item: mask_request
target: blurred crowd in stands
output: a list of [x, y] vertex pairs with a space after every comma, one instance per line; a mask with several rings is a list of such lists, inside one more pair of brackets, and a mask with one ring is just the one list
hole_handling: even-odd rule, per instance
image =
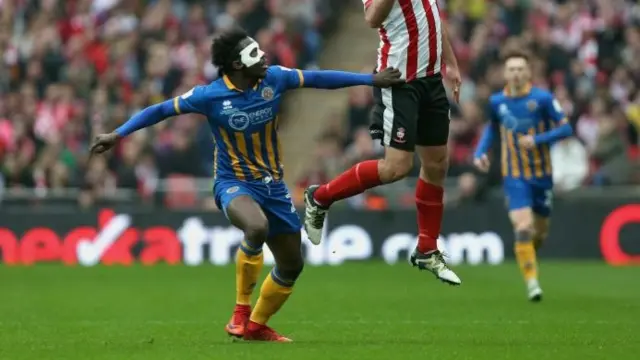
[[[78, 198], [82, 205], [90, 206], [97, 198], [128, 188], [151, 200], [161, 184], [184, 186], [180, 176], [210, 177], [213, 146], [205, 123], [187, 115], [178, 122], [163, 123], [129, 137], [110, 156], [88, 158], [86, 149], [96, 133], [109, 132], [143, 107], [185, 92], [195, 85], [216, 79], [218, 71], [209, 63], [211, 39], [218, 31], [237, 24], [247, 29], [261, 44], [273, 64], [303, 68], [315, 68], [324, 33], [331, 31], [346, 0], [0, 0], [0, 188], [35, 188], [38, 194], [54, 193], [68, 187], [83, 189]], [[490, 94], [502, 88], [502, 75], [498, 55], [503, 44], [514, 43], [530, 49], [536, 57], [533, 63], [535, 85], [551, 89], [564, 108], [578, 135], [557, 145], [552, 152], [559, 190], [570, 190], [583, 185], [603, 186], [638, 183], [638, 134], [640, 130], [640, 38], [640, 6], [629, 0], [447, 0], [440, 3], [464, 77], [460, 104], [453, 107], [451, 129], [451, 167], [449, 174], [461, 198], [477, 197], [500, 182], [498, 165], [486, 176], [476, 173], [471, 166], [473, 149], [486, 118], [485, 105]], [[382, 149], [371, 141], [367, 131], [372, 98], [370, 88], [353, 88], [350, 94], [351, 107], [345, 119], [331, 118], [328, 131], [319, 136], [314, 165], [299, 181], [297, 186], [326, 181], [359, 160], [382, 156]], [[372, 70], [375, 58], [363, 63], [364, 71]], [[195, 201], [177, 198], [176, 203]]]
[[150, 197], [157, 188], [159, 181], [173, 174], [202, 177], [210, 176], [213, 149], [206, 123], [186, 115], [178, 122], [167, 122], [136, 134], [122, 143], [111, 156], [87, 158], [88, 143], [96, 134], [110, 131], [146, 106], [186, 92], [195, 85], [213, 80], [219, 75], [209, 60], [212, 37], [218, 32], [233, 25], [242, 26], [261, 43], [272, 64], [303, 68], [315, 68], [323, 34], [334, 27], [342, 0], [7, 0], [0, 1], [0, 188], [35, 188], [39, 194], [54, 193], [68, 187], [83, 189], [80, 198], [82, 204], [91, 205], [93, 200], [121, 189], [133, 189]]
[[[529, 50], [535, 57], [532, 63], [534, 85], [552, 90], [574, 127], [577, 136], [557, 144], [551, 153], [557, 190], [561, 192], [589, 185], [598, 186], [640, 184], [638, 146], [640, 126], [640, 6], [636, 1], [614, 0], [446, 0], [440, 10], [445, 18], [463, 76], [462, 94], [459, 105], [453, 105], [450, 132], [450, 176], [457, 195], [449, 200], [481, 197], [487, 190], [500, 184], [499, 160], [495, 158], [489, 176], [477, 173], [472, 167], [472, 155], [487, 117], [485, 105], [490, 94], [503, 88], [503, 78], [499, 54], [504, 45], [519, 46]], [[381, 156], [383, 149], [368, 137], [367, 131], [372, 100], [371, 89], [354, 87], [351, 92], [351, 107], [345, 121], [334, 123], [330, 130], [319, 138], [317, 157], [313, 168], [299, 181], [299, 187], [327, 180], [356, 162]], [[377, 207], [378, 201], [374, 201], [366, 206]], [[499, 147], [493, 150], [494, 157], [498, 155]], [[408, 196], [407, 203], [412, 204], [414, 199]]]

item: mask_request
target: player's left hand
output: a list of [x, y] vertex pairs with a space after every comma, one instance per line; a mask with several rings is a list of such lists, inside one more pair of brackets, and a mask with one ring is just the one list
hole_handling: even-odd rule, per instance
[[452, 88], [454, 100], [459, 104], [460, 96], [460, 89], [462, 82], [460, 72], [458, 68], [454, 66], [447, 65], [446, 70], [445, 78]]
[[101, 134], [95, 137], [94, 141], [90, 147], [90, 151], [91, 155], [104, 153], [115, 146], [119, 137], [117, 133], [113, 132], [108, 134]]
[[373, 75], [373, 86], [383, 88], [387, 88], [396, 85], [404, 84], [405, 80], [401, 79], [402, 73], [398, 70], [391, 67], [385, 69], [380, 72]]
[[518, 145], [524, 148], [525, 149], [531, 149], [535, 147], [535, 141], [532, 135], [525, 135], [518, 138]]

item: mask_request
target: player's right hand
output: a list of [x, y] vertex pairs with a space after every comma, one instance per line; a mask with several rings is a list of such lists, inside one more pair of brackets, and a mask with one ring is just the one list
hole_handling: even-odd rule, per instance
[[383, 88], [387, 88], [396, 85], [404, 84], [405, 80], [401, 79], [402, 74], [399, 70], [389, 67], [378, 73], [374, 74], [373, 79], [373, 86]]
[[90, 149], [91, 154], [101, 154], [109, 150], [114, 147], [117, 142], [119, 138], [118, 134], [114, 132], [114, 133], [96, 135]]
[[485, 173], [489, 171], [490, 165], [490, 161], [487, 155], [485, 154], [478, 158], [474, 158], [474, 164], [480, 171]]

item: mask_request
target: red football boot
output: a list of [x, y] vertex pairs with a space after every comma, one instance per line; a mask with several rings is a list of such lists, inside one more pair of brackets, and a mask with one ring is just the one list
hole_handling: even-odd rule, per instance
[[292, 340], [284, 336], [277, 333], [276, 331], [265, 325], [258, 324], [250, 321], [248, 324], [244, 333], [244, 340], [249, 341], [257, 341], [280, 342], [292, 342]]
[[249, 320], [251, 312], [251, 305], [236, 305], [231, 319], [225, 327], [225, 331], [231, 336], [239, 338], [243, 337], [245, 333], [245, 329]]

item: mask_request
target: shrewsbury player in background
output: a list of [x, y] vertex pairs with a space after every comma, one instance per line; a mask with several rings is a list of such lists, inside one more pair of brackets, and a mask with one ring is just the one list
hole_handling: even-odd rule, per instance
[[550, 158], [550, 147], [554, 142], [572, 135], [573, 131], [559, 104], [550, 92], [532, 86], [528, 54], [518, 51], [511, 51], [504, 55], [505, 77], [507, 84], [504, 90], [491, 96], [489, 100], [490, 123], [486, 127], [475, 154], [474, 164], [482, 171], [489, 171], [489, 162], [487, 154], [492, 142], [499, 137], [501, 144], [501, 157], [504, 189], [510, 218], [515, 232], [515, 255], [527, 286], [529, 300], [536, 302], [542, 300], [542, 292], [538, 280], [536, 253], [547, 235], [552, 204], [552, 166]]
[[[138, 130], [179, 114], [196, 113], [206, 116], [215, 141], [214, 164], [214, 194], [217, 203], [232, 224], [245, 232], [245, 237], [236, 256], [236, 306], [231, 320], [225, 329], [229, 335], [251, 340], [286, 342], [291, 340], [277, 333], [265, 324], [277, 312], [290, 296], [295, 282], [303, 268], [301, 245], [301, 224], [283, 179], [280, 145], [277, 138], [278, 114], [282, 96], [286, 91], [302, 87], [332, 89], [362, 85], [385, 87], [403, 83], [397, 70], [389, 69], [376, 75], [351, 73], [336, 71], [304, 71], [266, 65], [265, 57], [258, 44], [240, 29], [233, 29], [216, 38], [212, 44], [213, 64], [220, 69], [221, 78], [207, 85], [198, 86], [181, 96], [149, 107], [141, 111], [112, 133], [98, 136], [91, 148], [92, 153], [101, 153], [113, 147], [118, 140]], [[251, 297], [263, 264], [262, 246], [265, 242], [272, 251], [277, 264], [264, 281], [255, 308], [251, 308]]]

